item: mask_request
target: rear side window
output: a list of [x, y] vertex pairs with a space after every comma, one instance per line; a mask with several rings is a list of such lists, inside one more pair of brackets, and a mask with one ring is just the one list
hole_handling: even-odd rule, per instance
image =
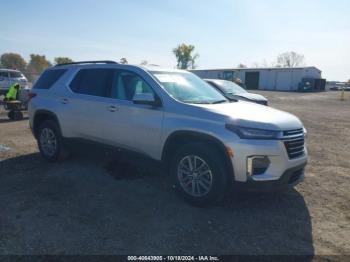
[[82, 94], [96, 96], [105, 97], [109, 97], [112, 84], [113, 75], [116, 70], [110, 69], [105, 69], [99, 68], [97, 69], [83, 69], [79, 71], [71, 83], [70, 87], [74, 92]]
[[3, 78], [8, 78], [9, 77], [8, 72], [0, 72], [0, 77]]
[[54, 70], [48, 70], [44, 72], [36, 82], [33, 87], [33, 89], [48, 89], [52, 87], [57, 81], [67, 70], [65, 69], [56, 69]]

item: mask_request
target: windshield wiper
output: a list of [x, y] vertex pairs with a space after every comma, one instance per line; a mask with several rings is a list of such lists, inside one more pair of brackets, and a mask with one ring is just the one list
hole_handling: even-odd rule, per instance
[[220, 100], [212, 102], [212, 104], [216, 104], [223, 103], [227, 102], [227, 100]]
[[193, 104], [210, 104], [210, 102], [206, 101], [195, 101], [189, 100], [185, 100], [182, 102]]

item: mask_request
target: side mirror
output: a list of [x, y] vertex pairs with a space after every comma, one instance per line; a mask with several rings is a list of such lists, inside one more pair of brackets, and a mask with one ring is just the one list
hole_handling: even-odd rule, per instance
[[160, 106], [160, 102], [155, 98], [154, 94], [150, 93], [143, 93], [141, 94], [135, 94], [132, 101], [136, 104], [140, 104], [156, 106]]

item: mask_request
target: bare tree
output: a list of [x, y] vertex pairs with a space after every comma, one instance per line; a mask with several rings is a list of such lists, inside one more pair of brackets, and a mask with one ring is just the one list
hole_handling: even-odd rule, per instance
[[293, 51], [289, 51], [291, 52], [285, 52], [277, 56], [277, 65], [275, 66], [286, 67], [296, 67], [301, 66], [305, 64], [304, 59], [305, 61], [304, 55], [299, 54]]
[[128, 60], [127, 59], [123, 57], [124, 58], [121, 58], [119, 63], [122, 64], [128, 64]]
[[276, 67], [276, 63], [272, 62], [269, 62], [265, 59], [264, 59], [260, 62], [254, 62], [252, 65], [252, 67], [259, 68], [265, 68], [272, 67]]
[[261, 62], [262, 67], [269, 67], [270, 66], [266, 59], [263, 59], [262, 64]]
[[148, 61], [146, 60], [142, 60], [140, 64], [140, 65], [144, 66], [148, 65]]
[[244, 64], [241, 63], [237, 65], [237, 68], [246, 68], [248, 67]]
[[260, 68], [260, 64], [258, 62], [254, 62], [252, 65], [252, 67], [258, 68], [259, 66]]

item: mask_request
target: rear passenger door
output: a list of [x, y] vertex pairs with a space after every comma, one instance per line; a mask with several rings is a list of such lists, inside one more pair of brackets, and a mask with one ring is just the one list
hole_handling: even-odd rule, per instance
[[88, 69], [81, 69], [75, 76], [70, 84], [70, 88], [74, 94], [69, 99], [68, 108], [67, 113], [71, 114], [70, 118], [73, 123], [75, 135], [79, 137], [100, 142], [106, 142], [105, 133], [106, 124], [110, 119], [108, 114], [109, 110], [113, 110], [110, 104], [110, 93], [112, 82], [114, 69], [102, 68], [90, 68]]
[[22, 75], [18, 72], [11, 72], [9, 73], [10, 77], [11, 85], [15, 84], [16, 83], [20, 84], [23, 87], [25, 83], [26, 82], [21, 82], [21, 79]]

